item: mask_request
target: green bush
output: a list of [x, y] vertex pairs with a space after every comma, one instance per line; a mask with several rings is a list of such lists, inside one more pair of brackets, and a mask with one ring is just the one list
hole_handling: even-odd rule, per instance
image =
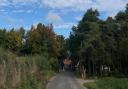
[[59, 65], [59, 63], [57, 59], [55, 58], [51, 58], [50, 61], [50, 66], [52, 70], [57, 71], [58, 71]]

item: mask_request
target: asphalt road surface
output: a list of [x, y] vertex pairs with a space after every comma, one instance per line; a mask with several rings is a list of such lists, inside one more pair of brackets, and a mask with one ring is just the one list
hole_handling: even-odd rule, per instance
[[82, 86], [82, 85], [78, 83], [77, 79], [75, 78], [71, 72], [63, 72], [59, 74], [56, 76], [56, 77], [49, 81], [48, 85], [47, 85], [46, 89], [86, 89], [86, 88]]

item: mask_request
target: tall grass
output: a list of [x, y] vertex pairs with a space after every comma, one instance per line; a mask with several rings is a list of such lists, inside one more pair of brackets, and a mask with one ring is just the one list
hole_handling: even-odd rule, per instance
[[96, 81], [97, 82], [91, 83], [86, 83], [85, 86], [89, 89], [128, 89], [128, 78], [117, 78], [113, 77], [110, 77], [106, 78], [101, 78]]
[[49, 79], [47, 78], [53, 74], [53, 72], [50, 65], [50, 61], [51, 59], [43, 55], [43, 56], [36, 55], [34, 56], [18, 57], [14, 54], [8, 51], [1, 48], [0, 49], [0, 89], [45, 89], [46, 80]]

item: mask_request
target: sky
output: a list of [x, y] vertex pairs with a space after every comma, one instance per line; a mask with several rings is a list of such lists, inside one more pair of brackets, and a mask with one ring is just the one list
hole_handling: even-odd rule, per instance
[[5, 28], [10, 29], [14, 27], [15, 28], [23, 27], [27, 30], [29, 30], [30, 29], [32, 25], [36, 25], [40, 22], [46, 25], [51, 24], [53, 24], [55, 33], [59, 35], [63, 35], [67, 38], [69, 35], [71, 31], [72, 26], [74, 25], [76, 26], [83, 16], [86, 11], [91, 8], [96, 9], [100, 12], [100, 14], [99, 18], [103, 19], [104, 20], [109, 16], [115, 17], [113, 16], [115, 16], [117, 12], [124, 10], [126, 5], [128, 2], [128, 0], [0, 0], [0, 28]]

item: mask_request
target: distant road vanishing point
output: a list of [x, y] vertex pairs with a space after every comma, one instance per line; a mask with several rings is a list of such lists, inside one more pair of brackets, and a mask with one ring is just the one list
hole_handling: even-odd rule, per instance
[[86, 89], [86, 88], [82, 86], [82, 85], [78, 83], [76, 79], [71, 72], [64, 72], [57, 75], [57, 76], [50, 81], [49, 82], [46, 88], [47, 89]]

